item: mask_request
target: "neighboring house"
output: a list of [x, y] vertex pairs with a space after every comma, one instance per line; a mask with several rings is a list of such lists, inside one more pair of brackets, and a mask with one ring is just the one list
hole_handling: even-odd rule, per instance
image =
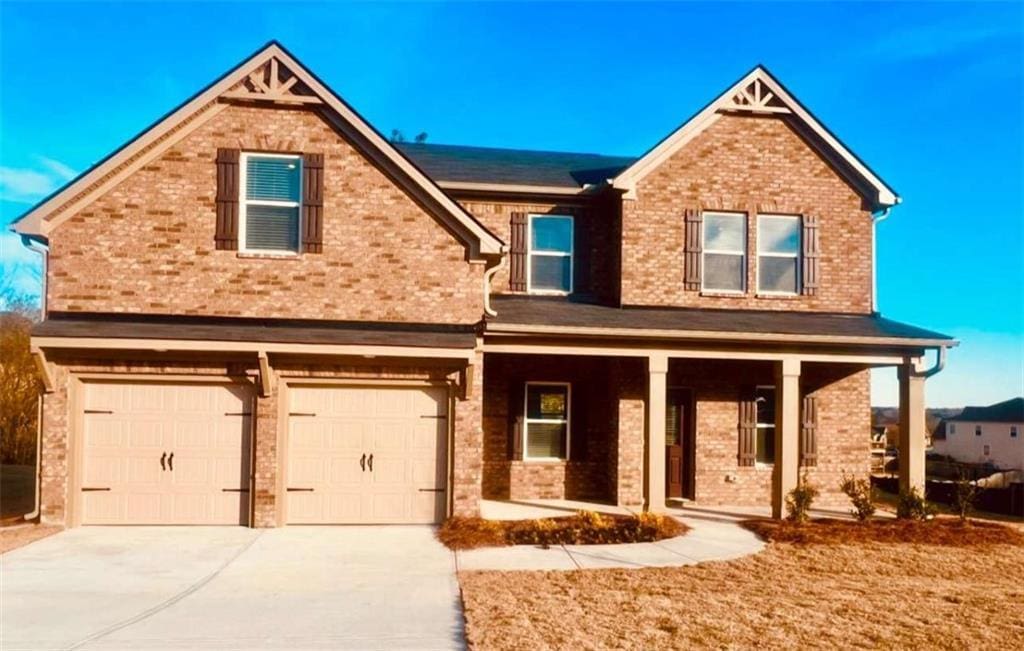
[[968, 406], [957, 416], [945, 419], [935, 433], [934, 448], [935, 452], [965, 463], [988, 463], [1002, 470], [1024, 470], [1024, 397], [1019, 397], [984, 407]]
[[449, 515], [477, 515], [482, 499], [570, 498], [663, 509], [667, 500], [773, 506], [777, 515], [803, 464], [825, 503], [840, 503], [839, 475], [869, 469], [869, 367], [900, 368], [906, 483], [924, 480], [924, 405], [924, 352], [956, 344], [949, 337], [881, 318], [873, 309], [873, 219], [899, 202], [898, 196], [762, 67], [757, 67], [639, 158], [389, 142], [279, 44], [271, 43], [20, 218], [14, 229], [46, 255], [45, 320], [34, 330], [33, 347], [43, 376], [42, 513], [45, 521], [75, 524], [239, 523], [262, 527], [296, 523], [435, 522]]

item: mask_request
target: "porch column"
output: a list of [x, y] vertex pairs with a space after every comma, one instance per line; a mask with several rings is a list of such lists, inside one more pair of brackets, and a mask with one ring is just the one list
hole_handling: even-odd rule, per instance
[[648, 358], [647, 428], [648, 434], [647, 510], [652, 511], [664, 511], [666, 491], [665, 447], [666, 443], [666, 403], [668, 358], [664, 355], [653, 355]]
[[909, 360], [898, 368], [899, 388], [899, 486], [901, 491], [905, 491], [915, 487], [923, 498], [925, 487], [925, 376], [920, 374], [914, 361]]
[[776, 363], [775, 374], [776, 378], [775, 383], [776, 403], [775, 408], [775, 459], [773, 471], [772, 496], [772, 516], [777, 519], [783, 517], [786, 495], [797, 486], [799, 473], [799, 437], [800, 397], [799, 386], [801, 363], [799, 359], [786, 358]]

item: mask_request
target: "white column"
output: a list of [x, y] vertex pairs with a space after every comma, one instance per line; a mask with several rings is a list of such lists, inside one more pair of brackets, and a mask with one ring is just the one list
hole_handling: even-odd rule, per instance
[[772, 494], [772, 518], [781, 518], [784, 514], [785, 497], [797, 486], [799, 475], [799, 443], [800, 397], [799, 384], [801, 368], [800, 359], [786, 358], [776, 363], [775, 376], [776, 409], [775, 434], [775, 461], [773, 471]]
[[652, 355], [648, 359], [647, 429], [648, 433], [647, 478], [647, 507], [649, 511], [665, 511], [666, 481], [665, 455], [666, 435], [665, 429], [668, 358], [664, 355]]
[[916, 487], [923, 498], [925, 487], [925, 377], [919, 374], [916, 362], [908, 359], [898, 370], [899, 385], [899, 485], [902, 492]]

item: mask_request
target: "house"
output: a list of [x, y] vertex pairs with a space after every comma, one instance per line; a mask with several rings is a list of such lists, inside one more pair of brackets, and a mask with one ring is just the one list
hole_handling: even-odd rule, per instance
[[[672, 503], [769, 505], [777, 516], [803, 468], [823, 492], [822, 503], [840, 503], [840, 473], [869, 472], [869, 368], [895, 366], [900, 372], [904, 483], [919, 486], [924, 482], [924, 385], [955, 340], [883, 318], [874, 311], [874, 220], [899, 202], [897, 195], [764, 68], [757, 66], [643, 155], [634, 158], [390, 142], [282, 46], [273, 41], [21, 217], [13, 228], [45, 258], [45, 318], [32, 335], [43, 384], [42, 519], [69, 524], [242, 524], [431, 522], [479, 513], [481, 499], [587, 499], [659, 510]], [[939, 351], [934, 367], [923, 362], [928, 351]]]
[[1024, 397], [1018, 397], [988, 406], [968, 406], [959, 415], [944, 419], [934, 434], [934, 451], [938, 454], [951, 457], [959, 462], [989, 464], [1001, 470], [1024, 470]]

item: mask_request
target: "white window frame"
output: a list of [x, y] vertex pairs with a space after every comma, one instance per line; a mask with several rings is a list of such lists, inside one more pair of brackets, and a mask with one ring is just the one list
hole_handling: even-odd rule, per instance
[[[748, 214], [743, 212], [714, 211], [712, 212], [703, 212], [701, 234], [701, 293], [724, 294], [740, 296], [747, 293], [748, 252], [749, 234], [749, 221]], [[741, 259], [742, 279], [740, 290], [712, 288], [706, 285], [707, 273], [706, 257], [708, 254], [739, 255]], [[740, 250], [709, 249], [706, 244], [706, 236], [707, 232], [706, 225], [708, 217], [716, 216], [735, 217], [741, 218], [743, 223], [742, 244]]]
[[[528, 381], [525, 385], [523, 408], [522, 456], [523, 461], [536, 462], [555, 462], [570, 461], [571, 440], [572, 390], [571, 383], [567, 382], [533, 381]], [[531, 423], [565, 424], [566, 430], [565, 457], [534, 457], [529, 455], [528, 436]], [[566, 387], [566, 419], [531, 419], [528, 414], [529, 394], [530, 388], [535, 386], [546, 387]]]
[[[775, 429], [777, 426], [777, 421], [770, 424], [763, 424], [757, 421], [756, 398], [756, 394], [757, 390], [768, 389], [773, 390], [773, 395], [776, 390], [775, 385], [756, 385], [755, 390], [755, 430], [766, 429], [770, 428]], [[770, 468], [774, 466], [774, 458], [770, 461], [761, 461], [757, 459], [758, 454], [757, 437], [755, 431], [755, 466], [762, 468]]]
[[[284, 154], [253, 152], [241, 152], [240, 157], [239, 184], [239, 252], [266, 255], [275, 255], [288, 257], [300, 255], [302, 243], [302, 217], [301, 213], [304, 169], [302, 163], [302, 156], [297, 154]], [[247, 214], [247, 208], [249, 204], [294, 208], [298, 208], [297, 241], [296, 250], [262, 249], [250, 248], [246, 246]], [[299, 197], [297, 201], [257, 200], [250, 200], [246, 198], [247, 177], [248, 164], [251, 157], [258, 158], [271, 158], [292, 159], [296, 161], [299, 169]]]
[[[575, 221], [573, 215], [559, 214], [529, 214], [527, 221], [527, 261], [526, 268], [527, 292], [532, 294], [545, 295], [558, 295], [563, 296], [571, 294], [574, 288]], [[568, 291], [549, 289], [533, 289], [532, 284], [532, 260], [533, 256], [564, 257], [569, 257], [569, 287]], [[567, 219], [570, 224], [570, 245], [568, 253], [562, 252], [533, 250], [533, 222], [535, 218], [548, 218]]]
[[[757, 241], [757, 259], [755, 267], [757, 294], [764, 296], [799, 296], [802, 285], [802, 259], [803, 236], [802, 232], [803, 228], [802, 217], [798, 215], [794, 215], [770, 213], [756, 215]], [[763, 240], [760, 227], [762, 218], [792, 220], [796, 222], [797, 232], [797, 249], [795, 254], [766, 252], [761, 250]], [[791, 292], [787, 291], [767, 290], [761, 288], [760, 283], [760, 257], [769, 257], [795, 259], [795, 290]]]

